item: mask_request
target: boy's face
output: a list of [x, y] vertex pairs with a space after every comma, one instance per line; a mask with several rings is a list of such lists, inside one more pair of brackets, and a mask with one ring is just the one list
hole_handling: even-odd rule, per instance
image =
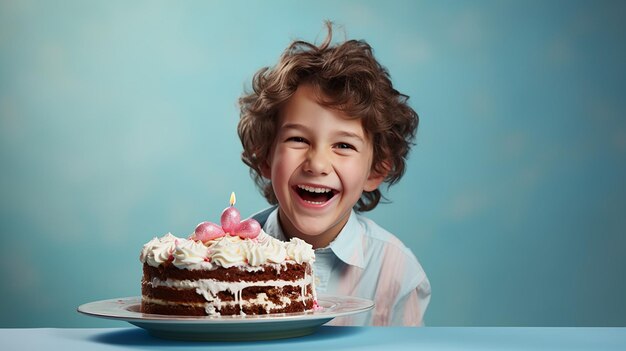
[[270, 162], [263, 170], [264, 176], [271, 179], [274, 191], [279, 203], [279, 216], [281, 224], [287, 235], [298, 237], [310, 243], [316, 248], [325, 246], [333, 240], [347, 222], [352, 208], [359, 199], [363, 191], [371, 191], [377, 188], [384, 177], [371, 172], [373, 153], [373, 146], [364, 131], [360, 119], [350, 119], [340, 111], [328, 109], [317, 103], [313, 88], [307, 85], [301, 85], [283, 108], [279, 119], [277, 136], [272, 150]]

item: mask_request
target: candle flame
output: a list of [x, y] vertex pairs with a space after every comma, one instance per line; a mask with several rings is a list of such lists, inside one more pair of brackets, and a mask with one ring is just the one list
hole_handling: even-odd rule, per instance
[[232, 192], [230, 196], [230, 206], [234, 206], [236, 202], [236, 197], [234, 192]]

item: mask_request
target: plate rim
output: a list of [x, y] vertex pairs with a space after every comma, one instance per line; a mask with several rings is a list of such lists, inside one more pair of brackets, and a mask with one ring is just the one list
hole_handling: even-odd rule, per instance
[[[318, 294], [318, 301], [327, 302], [338, 304], [357, 303], [356, 307], [345, 310], [326, 309], [315, 311], [288, 313], [281, 313], [268, 315], [226, 316], [222, 317], [208, 316], [178, 316], [155, 314], [149, 314], [128, 310], [130, 306], [135, 306], [141, 302], [141, 296], [136, 296], [99, 300], [82, 304], [77, 307], [77, 312], [88, 316], [129, 322], [152, 323], [201, 324], [229, 324], [281, 322], [307, 320], [327, 319], [329, 321], [337, 317], [366, 312], [374, 308], [374, 301], [365, 298], [330, 294]], [[106, 306], [110, 303], [109, 310], [97, 310], [99, 305]]]

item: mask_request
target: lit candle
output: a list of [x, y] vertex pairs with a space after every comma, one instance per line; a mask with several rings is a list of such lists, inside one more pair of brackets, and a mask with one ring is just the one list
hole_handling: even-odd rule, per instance
[[237, 235], [236, 230], [240, 224], [241, 220], [240, 212], [234, 207], [236, 200], [235, 194], [233, 191], [230, 198], [230, 206], [225, 209], [222, 213], [221, 218], [221, 225], [224, 232], [233, 235]]

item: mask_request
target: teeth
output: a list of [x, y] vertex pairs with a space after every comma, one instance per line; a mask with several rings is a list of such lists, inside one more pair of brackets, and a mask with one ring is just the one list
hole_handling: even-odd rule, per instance
[[309, 192], [318, 193], [327, 193], [332, 191], [332, 189], [328, 188], [319, 188], [303, 185], [298, 185], [298, 188], [305, 190]]

